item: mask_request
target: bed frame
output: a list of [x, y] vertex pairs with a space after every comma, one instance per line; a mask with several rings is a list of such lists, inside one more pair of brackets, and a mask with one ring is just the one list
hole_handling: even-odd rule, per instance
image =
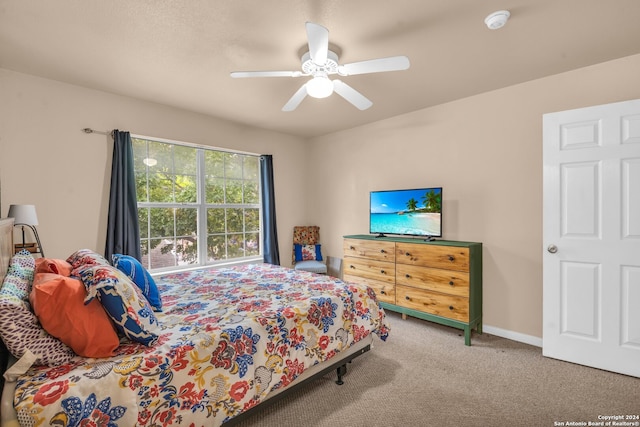
[[[290, 385], [269, 395], [266, 399], [256, 406], [244, 412], [224, 423], [225, 427], [234, 425], [262, 410], [290, 394], [309, 382], [323, 376], [336, 369], [337, 377], [336, 384], [342, 385], [344, 376], [347, 370], [347, 364], [360, 355], [365, 353], [371, 349], [373, 338], [371, 333], [367, 338], [362, 340], [344, 352], [336, 355], [334, 359], [314, 366], [308, 369]], [[3, 280], [11, 258], [14, 252], [13, 239], [13, 218], [0, 219], [0, 287]], [[11, 426], [18, 426], [16, 415], [13, 409], [13, 395], [15, 388], [15, 382], [4, 382], [4, 378], [0, 376], [0, 390], [2, 398], [0, 402], [0, 427]], [[16, 360], [6, 348], [0, 339], [0, 374], [4, 375], [5, 370]]]

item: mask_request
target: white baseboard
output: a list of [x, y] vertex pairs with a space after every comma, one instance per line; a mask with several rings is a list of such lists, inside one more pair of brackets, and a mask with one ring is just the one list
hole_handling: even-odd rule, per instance
[[520, 333], [499, 328], [487, 325], [482, 325], [483, 332], [504, 338], [523, 343], [535, 346], [542, 348], [542, 338]]

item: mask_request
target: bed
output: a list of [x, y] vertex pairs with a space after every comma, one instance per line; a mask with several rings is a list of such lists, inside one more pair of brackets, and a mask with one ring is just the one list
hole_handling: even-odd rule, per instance
[[[3, 426], [34, 425], [78, 426], [83, 425], [128, 426], [206, 426], [232, 425], [290, 392], [309, 379], [335, 370], [340, 384], [348, 362], [369, 350], [376, 339], [386, 340], [389, 331], [384, 312], [379, 306], [372, 289], [330, 277], [267, 264], [252, 264], [225, 268], [193, 270], [153, 277], [163, 307], [152, 307], [152, 315], [156, 319], [155, 339], [136, 341], [119, 333], [117, 346], [110, 357], [83, 357], [75, 354], [65, 363], [33, 364], [23, 373], [12, 374], [4, 385], [1, 417]], [[134, 285], [136, 295], [144, 293]], [[7, 371], [10, 375], [19, 362]], [[93, 291], [87, 286], [87, 298]], [[94, 265], [93, 272], [103, 267]], [[98, 301], [104, 306], [105, 296]]]

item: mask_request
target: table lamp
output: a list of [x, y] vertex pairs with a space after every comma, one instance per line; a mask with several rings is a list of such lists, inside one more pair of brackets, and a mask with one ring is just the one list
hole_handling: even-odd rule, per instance
[[14, 226], [22, 226], [22, 246], [25, 247], [25, 234], [24, 227], [28, 227], [32, 230], [38, 246], [38, 252], [44, 257], [43, 249], [35, 226], [38, 225], [37, 213], [34, 205], [10, 205], [8, 217], [14, 218]]

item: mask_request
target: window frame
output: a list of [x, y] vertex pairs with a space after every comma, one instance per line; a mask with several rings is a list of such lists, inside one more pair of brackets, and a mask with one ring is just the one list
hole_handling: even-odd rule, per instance
[[[261, 169], [260, 155], [258, 154], [218, 147], [189, 143], [161, 138], [131, 134], [132, 139], [142, 140], [146, 141], [190, 148], [196, 150], [196, 171], [195, 175], [196, 187], [196, 202], [161, 202], [139, 201], [137, 193], [136, 197], [138, 210], [144, 208], [165, 208], [169, 209], [196, 208], [197, 260], [194, 264], [176, 265], [167, 267], [151, 268], [151, 257], [149, 256], [143, 265], [152, 273], [164, 273], [174, 271], [185, 271], [213, 266], [219, 266], [259, 262], [263, 261], [263, 247], [262, 243], [263, 229], [262, 212]], [[207, 177], [205, 169], [205, 151], [211, 151], [257, 158], [257, 203], [210, 203], [206, 202], [206, 189]], [[258, 209], [258, 254], [246, 256], [209, 261], [207, 241], [210, 236], [207, 227], [207, 211], [213, 208], [229, 209], [238, 208]], [[141, 250], [144, 254], [143, 242], [149, 245], [149, 241], [153, 239], [151, 235], [151, 218], [148, 218], [146, 238], [140, 238]], [[178, 240], [176, 222], [174, 224], [173, 240]], [[147, 178], [147, 190], [149, 183], [149, 165], [144, 170]], [[134, 174], [140, 173], [135, 168], [137, 157], [134, 149]], [[242, 235], [247, 233], [246, 224], [243, 223]], [[223, 234], [225, 237], [236, 233], [228, 233], [226, 229]], [[176, 160], [173, 153], [172, 161]], [[242, 178], [243, 182], [249, 181]], [[141, 224], [138, 224], [140, 232]]]

